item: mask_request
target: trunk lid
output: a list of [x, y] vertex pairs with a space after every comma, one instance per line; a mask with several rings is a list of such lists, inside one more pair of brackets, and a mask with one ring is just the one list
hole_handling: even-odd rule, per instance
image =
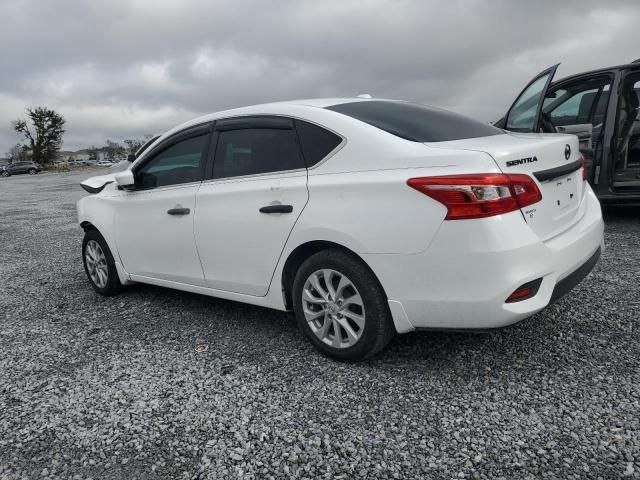
[[542, 200], [521, 210], [525, 221], [543, 241], [559, 234], [573, 226], [580, 219], [580, 208], [586, 183], [582, 180], [582, 165], [577, 136], [550, 134], [509, 133], [504, 135], [425, 144], [431, 147], [460, 149], [484, 152], [492, 157], [501, 171], [506, 174], [513, 173], [524, 173], [534, 178], [542, 194]]

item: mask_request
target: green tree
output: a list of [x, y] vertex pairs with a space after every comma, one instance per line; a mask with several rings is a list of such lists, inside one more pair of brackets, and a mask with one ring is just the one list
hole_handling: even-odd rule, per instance
[[65, 118], [53, 110], [45, 107], [38, 107], [34, 109], [26, 109], [28, 120], [20, 119], [13, 122], [13, 127], [16, 132], [24, 137], [27, 143], [27, 147], [31, 150], [33, 160], [43, 164], [50, 163], [56, 158], [60, 149], [64, 132]]

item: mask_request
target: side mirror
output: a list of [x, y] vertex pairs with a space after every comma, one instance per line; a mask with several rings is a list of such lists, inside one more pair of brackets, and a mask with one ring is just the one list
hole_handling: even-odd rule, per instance
[[116, 183], [119, 189], [132, 189], [135, 184], [133, 173], [131, 170], [126, 170], [116, 174], [114, 177]]
[[136, 159], [136, 158], [135, 154], [128, 154], [127, 159], [127, 161], [131, 163], [135, 161]]

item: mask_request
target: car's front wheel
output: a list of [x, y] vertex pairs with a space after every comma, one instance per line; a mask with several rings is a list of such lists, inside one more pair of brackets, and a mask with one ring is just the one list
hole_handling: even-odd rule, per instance
[[395, 330], [384, 291], [372, 271], [357, 257], [339, 249], [332, 249], [315, 253], [303, 263], [297, 272], [292, 289], [294, 310], [299, 326], [311, 343], [324, 353], [336, 359], [355, 361], [362, 360], [373, 355], [383, 349], [394, 336]]
[[38, 173], [38, 171], [36, 169], [32, 168], [28, 170], [28, 172], [30, 175], [34, 175]]
[[5, 170], [1, 172], [1, 175], [4, 177], [9, 177], [11, 175], [9, 171]]
[[82, 249], [83, 261], [86, 274], [94, 289], [103, 296], [111, 296], [115, 295], [121, 291], [122, 286], [118, 276], [113, 257], [102, 235], [95, 229], [86, 231], [83, 241]]

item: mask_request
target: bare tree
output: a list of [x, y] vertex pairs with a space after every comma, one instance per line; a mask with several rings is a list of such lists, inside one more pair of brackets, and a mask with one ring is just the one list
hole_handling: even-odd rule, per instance
[[8, 158], [10, 163], [14, 163], [23, 161], [27, 161], [29, 157], [28, 147], [22, 144], [17, 143], [6, 153], [6, 157]]
[[99, 149], [93, 145], [87, 149], [88, 155], [88, 159], [91, 160], [96, 160], [98, 159]]
[[65, 118], [53, 110], [45, 107], [38, 107], [34, 109], [26, 109], [28, 120], [20, 119], [13, 122], [13, 127], [16, 132], [24, 137], [27, 142], [27, 146], [31, 151], [33, 160], [43, 164], [52, 162], [56, 158], [62, 142], [62, 137], [64, 132]]
[[136, 153], [146, 142], [154, 136], [150, 134], [146, 134], [143, 138], [125, 139], [124, 143], [127, 147], [127, 154], [131, 155]]
[[107, 159], [112, 161], [125, 156], [127, 149], [120, 143], [107, 140], [106, 145], [102, 147], [102, 151], [104, 152]]

